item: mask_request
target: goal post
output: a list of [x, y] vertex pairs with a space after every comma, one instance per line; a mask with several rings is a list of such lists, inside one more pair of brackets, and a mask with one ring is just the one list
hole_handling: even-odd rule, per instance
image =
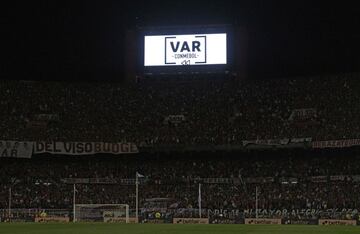
[[129, 214], [129, 204], [76, 204], [74, 209], [73, 220], [75, 222], [111, 222], [126, 223], [130, 223]]

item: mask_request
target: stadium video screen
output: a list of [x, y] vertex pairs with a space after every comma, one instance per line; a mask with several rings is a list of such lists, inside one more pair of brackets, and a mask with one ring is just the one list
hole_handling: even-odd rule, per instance
[[220, 33], [218, 34], [198, 34], [176, 35], [167, 35], [145, 36], [144, 41], [144, 66], [166, 66], [197, 65], [218, 65], [227, 64], [227, 37], [226, 33]]

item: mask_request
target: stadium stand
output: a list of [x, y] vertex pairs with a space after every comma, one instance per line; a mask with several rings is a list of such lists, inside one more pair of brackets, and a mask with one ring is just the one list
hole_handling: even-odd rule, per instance
[[[103, 155], [91, 156], [62, 156], [36, 155], [31, 159], [0, 158], [0, 209], [8, 206], [8, 191], [11, 186], [13, 195], [12, 208], [61, 209], [72, 210], [72, 179], [92, 178], [93, 182], [77, 183], [77, 199], [79, 203], [124, 203], [134, 207], [134, 176], [137, 170], [146, 176], [140, 183], [140, 199], [142, 219], [154, 216], [149, 199], [167, 198], [165, 216], [178, 217], [196, 216], [195, 210], [198, 206], [198, 184], [202, 183], [202, 206], [207, 215], [218, 210], [241, 210], [241, 217], [255, 217], [251, 210], [255, 209], [255, 189], [259, 188], [259, 209], [270, 210], [355, 210], [360, 208], [360, 161], [358, 148], [334, 149], [311, 149], [311, 144], [301, 149], [261, 150], [250, 150], [245, 147], [257, 140], [284, 139], [309, 139], [315, 141], [359, 139], [360, 92], [359, 73], [317, 78], [300, 78], [291, 80], [251, 81], [243, 83], [228, 79], [198, 80], [194, 82], [143, 82], [126, 87], [120, 84], [11, 81], [1, 81], [0, 90], [1, 94], [0, 107], [3, 113], [0, 123], [1, 140], [32, 141], [49, 141], [132, 142], [139, 146], [141, 153], [136, 155], [116, 156]], [[300, 218], [311, 216], [318, 218], [329, 216], [333, 218], [332, 213], [295, 214], [276, 213], [263, 215], [286, 218], [292, 215]], [[337, 218], [358, 219], [357, 212], [336, 212]], [[172, 152], [180, 146], [193, 150]], [[246, 149], [238, 151], [238, 146]], [[4, 211], [2, 221], [7, 215]]]
[[[131, 141], [140, 144], [158, 145], [163, 144], [188, 144], [192, 145], [207, 144], [236, 144], [249, 139], [275, 139], [287, 137], [310, 137], [321, 140], [358, 138], [360, 133], [357, 117], [359, 113], [359, 82], [355, 79], [358, 75], [352, 74], [339, 77], [330, 77], [311, 79], [258, 81], [236, 84], [230, 80], [202, 81], [170, 84], [145, 82], [132, 87], [124, 87], [119, 84], [85, 83], [36, 82], [1, 81], [1, 108], [6, 113], [1, 120], [2, 139], [12, 139], [81, 140]], [[53, 115], [57, 117], [42, 131], [35, 131], [30, 127], [40, 114]], [[301, 109], [314, 109], [313, 115], [303, 119], [290, 121], [289, 119], [293, 111]], [[163, 120], [170, 115], [185, 115], [183, 123], [172, 124], [169, 120], [166, 125]]]

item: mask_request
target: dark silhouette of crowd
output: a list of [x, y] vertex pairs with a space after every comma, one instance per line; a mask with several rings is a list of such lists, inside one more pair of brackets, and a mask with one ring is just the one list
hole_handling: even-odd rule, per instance
[[[154, 82], [148, 81], [131, 85], [97, 82], [81, 83], [11, 81], [1, 81], [0, 89], [1, 95], [0, 107], [3, 114], [0, 120], [1, 138], [5, 140], [25, 140], [102, 141], [118, 142], [123, 141], [133, 142], [139, 145], [214, 145], [241, 144], [242, 140], [311, 137], [316, 140], [360, 138], [359, 115], [360, 86], [358, 73], [338, 76], [240, 82], [230, 79], [209, 78], [195, 80], [191, 82]], [[293, 110], [313, 108], [314, 113], [306, 118], [290, 119]], [[165, 120], [170, 115], [184, 115], [184, 120], [177, 123]], [[51, 115], [57, 117], [47, 121], [39, 120], [39, 115]]]
[[164, 198], [168, 199], [166, 207], [178, 215], [183, 214], [184, 210], [198, 209], [198, 185], [201, 184], [202, 204], [204, 211], [217, 209], [228, 210], [243, 210], [255, 209], [256, 186], [258, 190], [258, 209], [317, 209], [321, 210], [334, 209], [360, 209], [360, 165], [359, 148], [355, 148], [334, 150], [317, 150], [295, 149], [270, 151], [179, 153], [142, 153], [136, 156], [90, 156], [86, 157], [76, 156], [36, 156], [32, 159], [2, 159], [0, 167], [0, 207], [6, 210], [8, 205], [9, 189], [12, 189], [12, 208], [71, 209], [73, 204], [73, 184], [76, 178], [88, 178], [97, 179], [90, 182], [76, 182], [76, 203], [109, 204], [129, 204], [132, 210], [135, 206], [135, 174], [139, 170], [145, 177], [140, 179], [140, 207], [146, 210], [147, 199]]
[[[191, 82], [155, 82], [147, 81], [130, 85], [103, 82], [81, 83], [14, 81], [0, 81], [0, 106], [2, 113], [0, 120], [1, 140], [42, 141], [79, 141], [134, 142], [143, 153], [129, 156], [111, 156], [107, 155], [87, 156], [35, 156], [31, 159], [12, 159], [0, 158], [0, 208], [7, 209], [10, 189], [13, 208], [72, 209], [73, 179], [80, 178], [99, 179], [92, 183], [76, 181], [76, 198], [78, 203], [124, 203], [135, 207], [134, 178], [137, 171], [146, 176], [140, 180], [140, 203], [145, 211], [148, 198], [169, 198], [167, 207], [181, 217], [181, 209], [191, 210], [198, 207], [198, 185], [202, 183], [202, 207], [206, 210], [222, 209], [233, 210], [238, 209], [242, 210], [255, 209], [256, 190], [258, 190], [258, 203], [260, 209], [360, 209], [360, 161], [358, 148], [329, 150], [295, 149], [259, 151], [174, 152], [162, 153], [155, 150], [143, 152], [142, 148], [181, 145], [197, 146], [210, 145], [242, 145], [243, 140], [297, 138], [311, 137], [313, 141], [322, 140], [360, 139], [360, 90], [359, 73], [337, 76], [240, 82], [231, 79], [195, 80]], [[295, 110], [310, 110], [307, 114], [293, 119]], [[183, 120], [173, 122], [169, 119], [169, 115], [183, 115]]]

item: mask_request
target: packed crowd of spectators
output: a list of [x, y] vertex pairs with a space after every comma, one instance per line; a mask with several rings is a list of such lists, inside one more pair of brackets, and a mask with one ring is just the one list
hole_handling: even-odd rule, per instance
[[[0, 106], [2, 113], [0, 120], [1, 140], [15, 140], [133, 142], [139, 146], [180, 145], [240, 145], [243, 140], [297, 138], [310, 137], [314, 140], [349, 139], [360, 138], [360, 89], [359, 74], [304, 79], [238, 82], [230, 79], [196, 80], [192, 82], [144, 82], [126, 86], [115, 83], [76, 83], [13, 81], [0, 81]], [[169, 198], [169, 209], [192, 209], [198, 207], [198, 184], [202, 183], [202, 208], [207, 209], [254, 209], [257, 189], [259, 209], [360, 209], [360, 163], [359, 152], [356, 148], [343, 150], [296, 150], [235, 152], [141, 153], [136, 156], [55, 157], [37, 156], [29, 160], [0, 158], [0, 208], [7, 209], [10, 189], [12, 208], [72, 208], [73, 184], [64, 182], [65, 178], [96, 178], [103, 179], [101, 183], [78, 183], [76, 197], [78, 203], [124, 203], [135, 207], [134, 178], [137, 171], [145, 175], [140, 184], [140, 203], [143, 209], [149, 198]], [[312, 109], [309, 115], [298, 119], [292, 118], [294, 110]], [[170, 115], [184, 115], [183, 121], [175, 123], [166, 118]]]
[[[358, 117], [360, 113], [360, 85], [358, 73], [338, 76], [296, 79], [270, 80], [239, 82], [229, 79], [201, 79], [190, 82], [154, 82], [148, 81], [127, 86], [116, 83], [77, 83], [10, 81], [1, 81], [0, 90], [1, 94], [0, 107], [3, 114], [0, 120], [0, 132], [2, 140], [37, 140], [92, 141], [127, 141], [143, 145], [164, 145], [168, 144], [207, 145], [241, 144], [242, 140], [291, 138], [296, 137], [311, 137], [316, 140], [360, 138], [360, 126]], [[306, 119], [293, 120], [289, 117], [295, 109], [315, 109], [314, 114]], [[170, 115], [183, 115], [185, 119], [180, 123], [172, 123], [165, 118]], [[47, 121], [39, 120], [39, 115], [57, 116]]]
[[[0, 167], [0, 207], [5, 209], [8, 204], [9, 188], [12, 188], [12, 208], [72, 208], [73, 185], [64, 182], [64, 178], [100, 178], [102, 182], [98, 183], [84, 183], [76, 185], [78, 203], [110, 203], [127, 204], [131, 207], [135, 207], [135, 191], [134, 180], [136, 171], [141, 172], [145, 177], [141, 179], [140, 188], [140, 195], [141, 205], [145, 204], [147, 199], [162, 198], [169, 199], [168, 206], [174, 208], [198, 208], [198, 184], [202, 183], [202, 208], [207, 209], [255, 209], [255, 192], [257, 186], [259, 208], [266, 209], [356, 209], [360, 209], [360, 163], [359, 150], [355, 148], [346, 150], [327, 150], [323, 151], [295, 150], [236, 152], [230, 153], [226, 152], [186, 153], [170, 154], [162, 153], [123, 157], [108, 156], [94, 157], [58, 157], [38, 156], [30, 160], [2, 159]], [[21, 162], [21, 167], [17, 166]]]

